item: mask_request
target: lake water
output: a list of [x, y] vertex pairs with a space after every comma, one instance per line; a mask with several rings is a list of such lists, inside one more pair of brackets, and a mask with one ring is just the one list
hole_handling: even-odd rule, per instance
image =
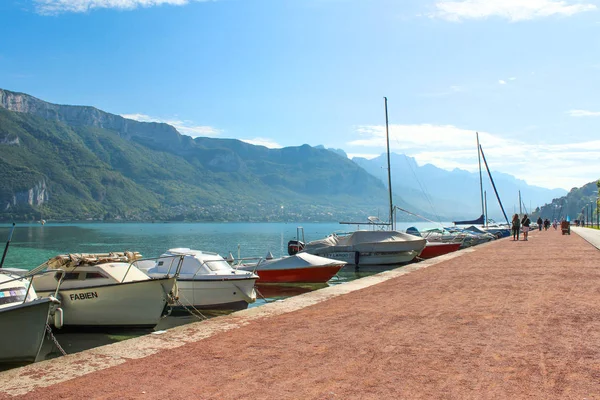
[[[158, 257], [168, 248], [185, 247], [193, 249], [216, 252], [225, 257], [231, 252], [234, 257], [262, 257], [270, 250], [275, 257], [287, 255], [287, 241], [295, 238], [298, 225], [303, 227], [306, 241], [320, 239], [332, 233], [355, 230], [357, 226], [332, 223], [308, 223], [299, 225], [283, 223], [65, 223], [47, 223], [46, 225], [34, 224], [16, 225], [4, 267], [32, 269], [55, 255], [67, 253], [105, 253], [111, 251], [139, 251], [144, 257]], [[398, 224], [397, 229], [402, 231], [411, 226], [415, 226], [421, 230], [440, 226], [436, 224], [415, 222]], [[6, 243], [11, 226], [10, 224], [0, 224], [0, 243]]]
[[[216, 252], [225, 257], [231, 252], [235, 258], [264, 257], [269, 250], [275, 257], [287, 255], [287, 241], [296, 238], [297, 226], [303, 226], [305, 241], [320, 239], [332, 233], [356, 230], [357, 226], [332, 223], [307, 223], [298, 225], [285, 223], [48, 223], [43, 226], [36, 224], [21, 224], [16, 226], [3, 267], [32, 269], [58, 254], [73, 253], [104, 253], [112, 251], [138, 251], [145, 257], [158, 257], [168, 249], [180, 247]], [[57, 331], [56, 337], [67, 353], [71, 353], [141, 335], [148, 332], [76, 333]], [[326, 285], [289, 285], [258, 287], [266, 299], [258, 299], [251, 307], [259, 306], [268, 302], [323, 288]], [[394, 267], [358, 269], [353, 266], [343, 269], [328, 285], [342, 283], [377, 273]], [[167, 329], [171, 327], [197, 321], [197, 317], [187, 315], [166, 317], [154, 330]], [[440, 224], [414, 222], [398, 224], [397, 230], [403, 231], [413, 225], [420, 230], [438, 227]], [[42, 359], [55, 357], [59, 355], [51, 343], [45, 343], [41, 353]], [[11, 228], [11, 224], [0, 224], [0, 243], [6, 243]]]

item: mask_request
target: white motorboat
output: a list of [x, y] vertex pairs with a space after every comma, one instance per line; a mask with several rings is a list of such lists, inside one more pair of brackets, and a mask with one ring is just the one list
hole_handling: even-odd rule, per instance
[[158, 323], [168, 304], [173, 301], [176, 289], [174, 276], [155, 279], [150, 278], [131, 263], [142, 256], [137, 253], [127, 253], [89, 254], [73, 254], [56, 256], [45, 263], [47, 267], [46, 274], [33, 277], [33, 284], [39, 296], [55, 295], [61, 302], [62, 316], [61, 325], [74, 327], [151, 328]]
[[269, 253], [266, 257], [253, 264], [242, 264], [238, 268], [243, 270], [255, 272], [260, 278], [259, 283], [324, 283], [328, 281], [342, 269], [346, 262], [322, 257], [307, 253], [300, 253], [287, 257], [275, 258]]
[[227, 261], [217, 253], [194, 250], [187, 248], [177, 248], [169, 250], [154, 261], [137, 261], [135, 265], [152, 277], [177, 276], [177, 281], [179, 300], [184, 306], [192, 306], [198, 309], [223, 310], [238, 310], [247, 308], [249, 303], [255, 302], [256, 294], [254, 287], [256, 281], [259, 277], [251, 272], [232, 268]]
[[49, 313], [52, 307], [59, 302], [54, 298], [39, 298], [28, 280], [20, 276], [0, 270], [0, 363], [17, 364], [35, 362], [44, 340]]
[[337, 260], [356, 265], [386, 265], [407, 263], [414, 259], [426, 246], [426, 242], [424, 238], [396, 231], [375, 231], [359, 230], [346, 235], [332, 234], [323, 239], [310, 242], [304, 245], [303, 252]]

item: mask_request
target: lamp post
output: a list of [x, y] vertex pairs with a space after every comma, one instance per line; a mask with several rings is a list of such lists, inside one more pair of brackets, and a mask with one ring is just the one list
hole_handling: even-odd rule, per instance
[[[587, 203], [584, 207], [585, 213], [585, 222], [587, 223], [589, 220], [589, 216], [590, 218], [588, 211], [588, 207]], [[585, 228], [585, 224], [583, 224], [584, 229]]]
[[600, 229], [600, 213], [598, 211], [598, 207], [600, 199], [600, 197], [597, 197], [596, 200], [596, 222], [597, 228]]
[[589, 224], [589, 204], [587, 204], [586, 207], [586, 223]]

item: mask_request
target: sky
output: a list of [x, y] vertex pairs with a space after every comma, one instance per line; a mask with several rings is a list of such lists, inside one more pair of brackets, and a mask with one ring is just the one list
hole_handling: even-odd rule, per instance
[[27, 93], [52, 103], [94, 106], [106, 111], [142, 121], [163, 121], [174, 125], [183, 135], [238, 139], [273, 148], [310, 144], [345, 150], [351, 156], [374, 157], [386, 151], [384, 97], [388, 98], [391, 151], [415, 157], [419, 165], [430, 163], [444, 169], [477, 170], [476, 132], [480, 133], [480, 141], [492, 170], [505, 172], [538, 187], [570, 189], [600, 179], [600, 0], [133, 0], [0, 0], [0, 88]]

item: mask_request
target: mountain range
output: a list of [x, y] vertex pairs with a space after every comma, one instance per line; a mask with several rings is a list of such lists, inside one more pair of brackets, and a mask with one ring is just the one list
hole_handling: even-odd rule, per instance
[[[252, 145], [235, 139], [193, 138], [181, 134], [169, 124], [133, 121], [92, 107], [52, 104], [29, 95], [0, 89], [0, 220], [34, 220], [38, 219], [73, 220], [178, 220], [201, 221], [313, 221], [364, 220], [370, 215], [387, 215], [388, 206], [387, 175], [383, 156], [373, 160], [359, 159], [349, 160], [343, 151], [306, 145], [276, 149]], [[392, 161], [394, 201], [397, 206], [428, 217], [446, 220], [450, 218], [477, 217], [480, 213], [478, 175], [459, 170], [445, 171], [432, 165], [418, 166], [413, 158], [393, 154]], [[515, 194], [520, 187], [525, 202], [541, 204], [565, 193], [530, 186], [508, 175], [494, 173], [500, 192]], [[415, 220], [411, 215], [398, 213], [398, 220]]]
[[[392, 174], [392, 187], [394, 191], [400, 193], [405, 201], [410, 204], [418, 204], [428, 215], [433, 215], [438, 219], [445, 217], [450, 219], [477, 218], [481, 213], [480, 173], [474, 173], [459, 169], [448, 171], [429, 164], [419, 166], [414, 158], [392, 153], [390, 159]], [[568, 193], [562, 189], [550, 189], [533, 186], [510, 175], [492, 170], [492, 177], [507, 215], [519, 212], [520, 208], [525, 212], [531, 211], [537, 207]], [[504, 219], [487, 172], [483, 166], [482, 179], [489, 217], [500, 221]], [[373, 159], [353, 158], [356, 163], [373, 175], [387, 181], [387, 154]], [[521, 195], [521, 208], [519, 204], [519, 191]], [[475, 150], [473, 157], [478, 157]]]
[[350, 160], [328, 151], [306, 145], [281, 149], [269, 149], [230, 139], [193, 138], [181, 134], [168, 124], [137, 122], [90, 107], [50, 104], [26, 94], [0, 90], [0, 171], [2, 178], [0, 189], [0, 209], [3, 220], [18, 219], [173, 220], [213, 221], [328, 220], [364, 218], [386, 208], [387, 190], [383, 184]]

